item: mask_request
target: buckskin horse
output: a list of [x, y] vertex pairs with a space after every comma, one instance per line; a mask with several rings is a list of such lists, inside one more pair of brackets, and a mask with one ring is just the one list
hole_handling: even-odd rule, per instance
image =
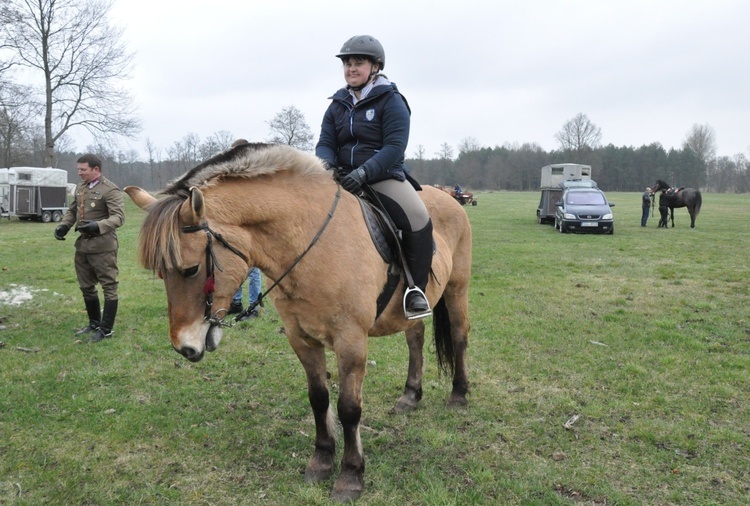
[[666, 190], [665, 201], [670, 211], [672, 226], [674, 229], [674, 209], [677, 208], [687, 207], [691, 220], [690, 228], [695, 228], [695, 221], [700, 211], [702, 202], [702, 197], [699, 190], [692, 188], [682, 188], [678, 189], [670, 187], [670, 185], [663, 180], [657, 179], [652, 189], [653, 194], [659, 191]]
[[[218, 154], [169, 184], [160, 200], [136, 186], [124, 188], [132, 200], [147, 213], [140, 231], [138, 251], [141, 264], [163, 278], [168, 302], [169, 332], [172, 348], [194, 363], [219, 346], [227, 308], [250, 266], [258, 266], [275, 288], [268, 292], [284, 324], [288, 340], [306, 372], [308, 394], [316, 426], [314, 451], [305, 471], [306, 482], [325, 481], [334, 474], [335, 446], [335, 425], [328, 392], [325, 348], [334, 351], [338, 367], [339, 393], [337, 411], [343, 430], [344, 447], [340, 472], [333, 485], [331, 497], [339, 501], [355, 500], [363, 492], [365, 462], [359, 433], [368, 336], [384, 336], [405, 330], [409, 359], [406, 385], [393, 410], [400, 413], [415, 409], [422, 396], [424, 320], [406, 320], [402, 310], [403, 284], [381, 314], [376, 317], [376, 301], [386, 282], [389, 267], [375, 248], [356, 198], [342, 189], [317, 157], [283, 145], [245, 144]], [[466, 356], [470, 324], [468, 318], [468, 290], [471, 266], [471, 228], [465, 211], [445, 192], [426, 186], [420, 192], [433, 220], [435, 252], [426, 293], [433, 310], [434, 339], [439, 370], [452, 373], [452, 388], [446, 407], [466, 406], [469, 389]]]

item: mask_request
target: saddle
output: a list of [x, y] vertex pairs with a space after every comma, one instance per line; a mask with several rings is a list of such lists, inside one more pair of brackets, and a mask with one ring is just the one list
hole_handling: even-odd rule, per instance
[[685, 188], [683, 187], [678, 187], [680, 188], [673, 187], [668, 189], [667, 188], [666, 195], [671, 196], [675, 196], [681, 191]]
[[[372, 241], [381, 257], [388, 265], [387, 279], [382, 291], [378, 297], [376, 318], [380, 316], [388, 304], [395, 292], [402, 277], [405, 277], [407, 284], [411, 282], [411, 276], [406, 267], [400, 243], [401, 239], [400, 234], [389, 215], [380, 207], [379, 200], [371, 188], [365, 184], [362, 195], [355, 195], [362, 211], [363, 217]], [[436, 251], [436, 246], [433, 238], [433, 255]]]

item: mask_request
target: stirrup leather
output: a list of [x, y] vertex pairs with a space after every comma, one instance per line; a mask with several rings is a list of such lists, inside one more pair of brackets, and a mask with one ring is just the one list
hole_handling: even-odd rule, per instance
[[427, 298], [423, 291], [417, 286], [413, 286], [415, 287], [407, 288], [405, 291], [403, 299], [403, 308], [405, 316], [407, 319], [411, 320], [424, 318], [431, 315], [433, 313], [429, 307], [429, 302], [427, 302], [428, 307], [427, 311], [415, 312], [411, 311], [407, 308], [406, 303], [408, 295], [413, 292], [419, 292], [424, 298], [426, 302]]

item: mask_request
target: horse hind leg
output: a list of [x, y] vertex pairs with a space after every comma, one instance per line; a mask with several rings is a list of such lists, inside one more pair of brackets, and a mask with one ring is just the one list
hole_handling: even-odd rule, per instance
[[424, 336], [425, 327], [423, 321], [419, 320], [416, 324], [406, 330], [405, 332], [409, 354], [408, 374], [403, 394], [392, 409], [391, 413], [403, 413], [413, 411], [417, 406], [422, 397], [422, 389], [423, 367], [424, 360], [423, 356]]
[[468, 318], [468, 293], [460, 295], [447, 290], [443, 297], [438, 303], [433, 312], [433, 325], [438, 362], [447, 372], [452, 372], [452, 391], [445, 406], [451, 408], [462, 407], [468, 404], [467, 396], [469, 392], [468, 370], [466, 356], [470, 326]]

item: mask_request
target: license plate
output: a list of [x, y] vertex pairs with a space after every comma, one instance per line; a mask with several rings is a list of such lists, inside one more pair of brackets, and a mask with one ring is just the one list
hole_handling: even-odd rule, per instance
[[596, 227], [598, 226], [598, 222], [582, 222], [581, 225], [583, 227]]

